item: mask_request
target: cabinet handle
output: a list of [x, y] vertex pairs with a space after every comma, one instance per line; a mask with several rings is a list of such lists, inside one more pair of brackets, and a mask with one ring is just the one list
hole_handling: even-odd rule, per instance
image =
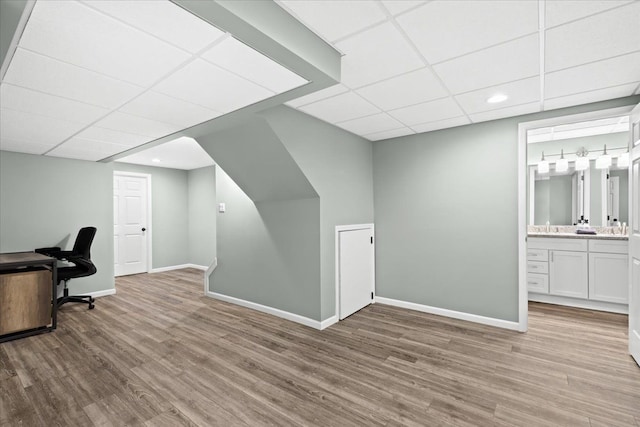
[[554, 262], [554, 252], [552, 251], [550, 252], [551, 256], [551, 262]]
[[531, 257], [536, 257], [539, 255], [536, 253], [528, 253], [528, 256]]
[[530, 285], [534, 285], [538, 283], [530, 281], [529, 281], [527, 283]]

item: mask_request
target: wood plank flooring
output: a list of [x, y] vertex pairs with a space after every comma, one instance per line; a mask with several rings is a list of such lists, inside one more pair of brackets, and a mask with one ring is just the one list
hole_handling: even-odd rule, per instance
[[376, 304], [321, 332], [284, 320], [202, 296], [202, 271], [187, 269], [173, 272], [117, 278], [117, 295], [97, 299], [96, 310], [88, 311], [84, 305], [65, 305], [60, 312], [57, 332], [0, 344], [0, 425], [36, 426], [175, 426], [182, 425], [217, 426], [418, 426], [445, 425], [468, 426], [640, 426], [640, 369], [627, 353], [627, 316], [532, 303], [530, 307], [530, 331], [524, 334]]

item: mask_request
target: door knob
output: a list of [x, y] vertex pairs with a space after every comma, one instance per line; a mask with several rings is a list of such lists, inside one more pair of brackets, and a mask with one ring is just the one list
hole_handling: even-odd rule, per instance
[[144, 226], [142, 229], [143, 232], [147, 230], [146, 229]]

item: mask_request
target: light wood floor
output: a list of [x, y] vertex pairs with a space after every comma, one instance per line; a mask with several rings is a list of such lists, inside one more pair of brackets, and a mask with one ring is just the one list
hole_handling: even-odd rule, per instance
[[270, 316], [202, 296], [201, 271], [183, 270], [159, 274], [131, 276], [117, 279], [117, 295], [98, 299], [95, 311], [80, 305], [66, 305], [61, 310], [57, 332], [0, 344], [0, 425], [38, 426], [73, 425], [226, 426], [247, 425], [392, 426], [457, 425], [488, 426], [497, 425], [640, 426], [640, 369], [627, 354], [626, 316], [532, 303], [530, 307], [530, 332], [523, 334], [376, 304], [321, 332]]

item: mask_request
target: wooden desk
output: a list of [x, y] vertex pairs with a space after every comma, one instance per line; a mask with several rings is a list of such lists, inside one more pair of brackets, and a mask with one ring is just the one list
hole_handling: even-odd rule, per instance
[[11, 340], [55, 330], [57, 321], [57, 262], [55, 258], [32, 252], [0, 253], [0, 343]]

